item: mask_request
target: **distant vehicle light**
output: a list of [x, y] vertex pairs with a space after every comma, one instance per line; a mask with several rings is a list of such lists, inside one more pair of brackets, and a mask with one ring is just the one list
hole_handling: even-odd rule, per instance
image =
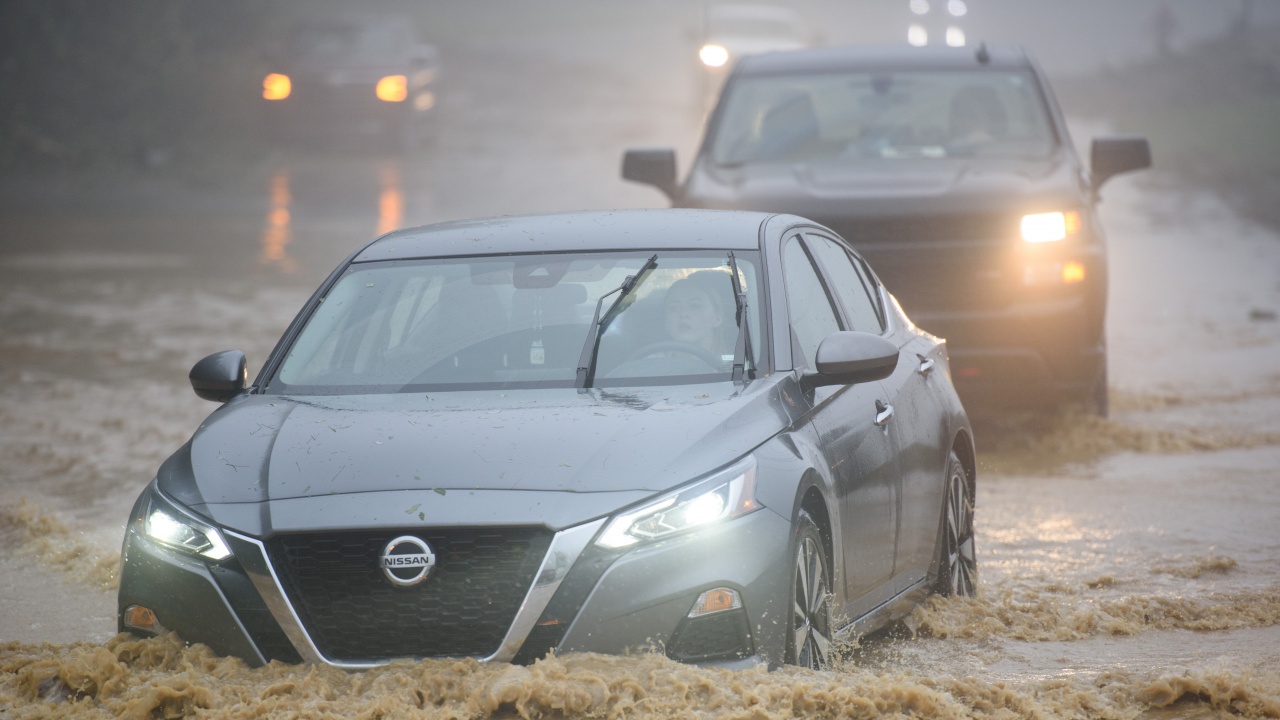
[[1021, 224], [1021, 235], [1023, 240], [1030, 243], [1043, 243], [1060, 241], [1079, 232], [1080, 228], [1080, 220], [1078, 211], [1030, 214], [1022, 217]]
[[264, 99], [271, 100], [282, 100], [287, 98], [291, 93], [291, 79], [287, 75], [276, 73], [270, 73], [265, 76], [263, 80], [263, 90], [262, 95]]
[[414, 96], [413, 104], [415, 108], [420, 111], [426, 111], [431, 109], [435, 105], [436, 99], [434, 94], [430, 92], [422, 92]]
[[928, 44], [928, 32], [922, 25], [911, 25], [908, 29], [908, 41], [911, 46], [922, 47]]
[[405, 100], [408, 94], [407, 85], [407, 78], [403, 75], [390, 75], [382, 78], [378, 81], [375, 92], [377, 97], [381, 100], [388, 102], [401, 102]]
[[963, 47], [966, 43], [966, 38], [963, 29], [955, 26], [947, 27], [946, 36], [946, 42], [949, 47]]
[[704, 65], [708, 67], [717, 68], [725, 66], [729, 59], [729, 54], [727, 49], [721, 45], [713, 44], [707, 44], [702, 47], [699, 52], [699, 56]]

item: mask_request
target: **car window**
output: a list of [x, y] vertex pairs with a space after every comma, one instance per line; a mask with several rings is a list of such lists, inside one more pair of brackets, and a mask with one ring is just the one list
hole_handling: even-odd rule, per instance
[[1043, 157], [1053, 151], [1056, 142], [1046, 104], [1033, 74], [1023, 71], [989, 70], [818, 73], [740, 77], [728, 88], [725, 108], [716, 127], [710, 156], [718, 165], [823, 159], [838, 160], [971, 157]]
[[[354, 265], [330, 290], [290, 348], [273, 383], [271, 392], [317, 393], [394, 392], [428, 388], [438, 390], [501, 387], [572, 387], [597, 302], [604, 296], [607, 311], [624, 279], [637, 273], [651, 255], [632, 253], [507, 256]], [[738, 329], [727, 252], [660, 252], [656, 267], [627, 295], [600, 336], [594, 385], [599, 387], [729, 381]], [[749, 301], [748, 321], [754, 357], [761, 357], [760, 284], [755, 253], [736, 253], [740, 281]]]
[[815, 359], [818, 346], [827, 336], [840, 329], [837, 317], [823, 284], [797, 236], [788, 241], [783, 251], [783, 266], [791, 330], [803, 354], [804, 363], [811, 368], [816, 367]]
[[871, 285], [853, 265], [851, 256], [832, 239], [806, 233], [806, 239], [811, 250], [825, 269], [834, 286], [834, 292], [841, 302], [851, 327], [847, 329], [878, 334], [882, 333], [884, 328], [876, 303], [872, 300]]

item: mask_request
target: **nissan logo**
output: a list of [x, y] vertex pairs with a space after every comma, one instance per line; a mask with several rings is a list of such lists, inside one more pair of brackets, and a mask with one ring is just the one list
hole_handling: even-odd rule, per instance
[[412, 536], [403, 536], [390, 541], [380, 555], [379, 562], [382, 571], [392, 584], [404, 587], [413, 586], [425, 580], [435, 565], [436, 559], [432, 550], [423, 540]]

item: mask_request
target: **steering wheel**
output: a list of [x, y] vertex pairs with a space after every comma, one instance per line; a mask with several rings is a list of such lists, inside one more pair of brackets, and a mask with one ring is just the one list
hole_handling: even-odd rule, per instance
[[675, 352], [695, 357], [716, 371], [720, 370], [723, 364], [722, 358], [718, 355], [697, 344], [674, 340], [665, 340], [647, 344], [630, 353], [627, 357], [627, 362], [636, 361], [657, 353]]

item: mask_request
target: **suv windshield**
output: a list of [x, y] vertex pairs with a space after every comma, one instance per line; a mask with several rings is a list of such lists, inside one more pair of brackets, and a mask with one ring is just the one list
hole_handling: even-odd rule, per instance
[[852, 72], [797, 75], [742, 76], [732, 83], [714, 137], [710, 158], [718, 165], [738, 165], [757, 162], [789, 162], [825, 159], [991, 157], [1039, 158], [1052, 153], [1056, 143], [1046, 106], [1033, 76], [1027, 71], [967, 71]]
[[[332, 288], [293, 343], [268, 389], [273, 394], [329, 394], [549, 387], [574, 387], [580, 356], [598, 300], [638, 272], [653, 252], [557, 255], [528, 255], [355, 264]], [[730, 381], [738, 328], [727, 252], [661, 252], [653, 272], [627, 296], [600, 338], [593, 387]], [[737, 252], [738, 275], [748, 298], [754, 357], [759, 357], [760, 288], [755, 254]]]

